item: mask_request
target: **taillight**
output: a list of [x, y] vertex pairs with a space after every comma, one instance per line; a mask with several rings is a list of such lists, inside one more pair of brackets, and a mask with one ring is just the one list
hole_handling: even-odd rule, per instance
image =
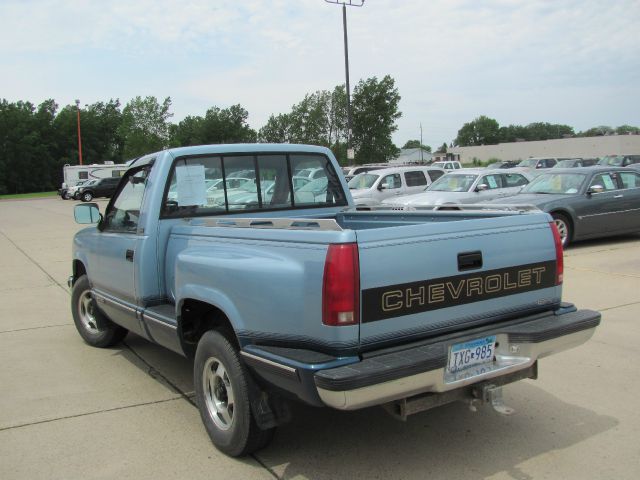
[[323, 324], [331, 326], [338, 326], [353, 325], [359, 323], [359, 264], [357, 243], [347, 244], [330, 244], [327, 253], [324, 271], [323, 286]]
[[549, 222], [553, 233], [556, 255], [556, 285], [561, 285], [563, 282], [563, 253], [562, 240], [560, 234], [556, 225], [554, 222]]

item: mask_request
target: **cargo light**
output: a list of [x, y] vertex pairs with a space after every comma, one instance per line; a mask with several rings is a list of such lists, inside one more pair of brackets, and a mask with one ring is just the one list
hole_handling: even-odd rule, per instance
[[323, 282], [323, 324], [330, 326], [339, 326], [354, 325], [359, 323], [359, 296], [360, 292], [359, 275], [359, 261], [358, 248], [356, 242], [346, 244], [330, 244], [328, 250], [325, 263]]
[[556, 255], [556, 280], [555, 284], [560, 286], [563, 282], [563, 253], [562, 240], [558, 228], [554, 222], [549, 222], [552, 230], [554, 239]]

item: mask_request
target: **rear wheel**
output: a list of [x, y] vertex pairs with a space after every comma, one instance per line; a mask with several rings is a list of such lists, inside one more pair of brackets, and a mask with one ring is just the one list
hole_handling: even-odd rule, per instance
[[81, 196], [82, 201], [86, 202], [90, 202], [93, 198], [93, 196], [91, 192], [83, 192]]
[[65, 190], [62, 194], [62, 198], [63, 200], [67, 200], [71, 198], [71, 196], [67, 190]]
[[205, 333], [199, 341], [194, 362], [194, 383], [197, 402], [203, 423], [214, 445], [221, 451], [231, 456], [240, 456], [249, 454], [267, 445], [273, 436], [275, 429], [261, 430], [256, 423], [251, 409], [250, 386], [251, 378], [236, 349], [220, 332], [212, 330]]
[[572, 232], [571, 228], [571, 224], [567, 217], [560, 213], [551, 213], [552, 217], [560, 235], [563, 247], [566, 247], [569, 243], [571, 239]]
[[80, 335], [89, 345], [101, 348], [109, 347], [118, 343], [123, 340], [127, 333], [127, 330], [114, 323], [98, 309], [96, 303], [91, 294], [91, 290], [87, 275], [82, 275], [75, 283], [73, 287], [71, 301], [72, 313], [75, 325]]

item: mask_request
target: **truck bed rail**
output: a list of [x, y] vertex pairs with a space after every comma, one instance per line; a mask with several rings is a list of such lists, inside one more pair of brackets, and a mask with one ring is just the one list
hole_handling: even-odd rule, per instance
[[309, 230], [332, 231], [343, 231], [343, 228], [333, 219], [315, 219], [293, 218], [226, 218], [224, 219], [207, 219], [197, 223], [201, 226], [214, 227], [241, 228], [283, 229], [290, 230]]

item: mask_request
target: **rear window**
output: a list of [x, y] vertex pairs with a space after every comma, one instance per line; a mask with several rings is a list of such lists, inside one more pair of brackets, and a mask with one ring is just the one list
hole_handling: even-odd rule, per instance
[[[226, 213], [301, 208], [344, 206], [347, 202], [338, 178], [328, 158], [319, 154], [271, 154], [215, 155], [203, 157], [185, 157], [175, 160], [164, 197], [162, 213], [164, 218], [187, 216], [217, 215]], [[320, 169], [324, 175], [317, 179], [309, 181], [292, 173]]]

